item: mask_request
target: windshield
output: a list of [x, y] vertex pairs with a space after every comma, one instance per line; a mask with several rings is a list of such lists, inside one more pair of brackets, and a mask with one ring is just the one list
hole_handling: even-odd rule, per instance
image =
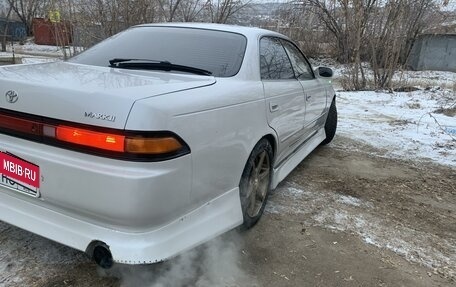
[[206, 70], [216, 77], [230, 77], [236, 75], [240, 68], [244, 55], [247, 41], [245, 37], [239, 34], [229, 32], [199, 29], [174, 27], [134, 27], [118, 34], [102, 42], [69, 60], [69, 62], [108, 67], [110, 60], [118, 58], [123, 59], [147, 59], [159, 61], [167, 61], [171, 63]]

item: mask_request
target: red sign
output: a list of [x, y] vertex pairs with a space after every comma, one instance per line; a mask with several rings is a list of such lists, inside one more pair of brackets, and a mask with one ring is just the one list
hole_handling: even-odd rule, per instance
[[24, 183], [35, 188], [39, 188], [40, 184], [40, 180], [39, 167], [33, 164], [13, 156], [2, 152], [0, 152], [0, 173], [4, 176], [21, 183]]

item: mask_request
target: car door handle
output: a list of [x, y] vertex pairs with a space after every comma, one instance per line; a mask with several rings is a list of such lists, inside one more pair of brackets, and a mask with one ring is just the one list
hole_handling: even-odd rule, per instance
[[270, 112], [275, 112], [279, 110], [279, 105], [277, 104], [270, 103]]
[[305, 99], [306, 97], [306, 101], [309, 101], [310, 100], [312, 96], [311, 95], [307, 95], [307, 93]]

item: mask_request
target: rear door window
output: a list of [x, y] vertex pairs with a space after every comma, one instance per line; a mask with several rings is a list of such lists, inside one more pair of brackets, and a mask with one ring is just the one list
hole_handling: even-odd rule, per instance
[[260, 66], [261, 78], [264, 80], [277, 80], [294, 79], [294, 74], [293, 69], [289, 59], [279, 39], [271, 37], [263, 37], [260, 41]]

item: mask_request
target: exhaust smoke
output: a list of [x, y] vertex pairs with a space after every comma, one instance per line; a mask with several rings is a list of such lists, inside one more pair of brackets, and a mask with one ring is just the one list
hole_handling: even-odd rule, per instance
[[203, 245], [182, 254], [165, 262], [151, 265], [138, 265], [134, 266], [122, 265], [116, 264], [112, 269], [108, 270], [98, 269], [102, 276], [116, 277], [120, 279], [122, 287], [142, 286], [147, 287], [161, 287], [170, 286], [174, 287], [193, 286], [203, 287], [222, 286], [259, 286], [254, 278], [246, 273], [241, 266], [241, 261], [243, 254], [243, 245], [241, 236], [235, 231], [231, 231]]

